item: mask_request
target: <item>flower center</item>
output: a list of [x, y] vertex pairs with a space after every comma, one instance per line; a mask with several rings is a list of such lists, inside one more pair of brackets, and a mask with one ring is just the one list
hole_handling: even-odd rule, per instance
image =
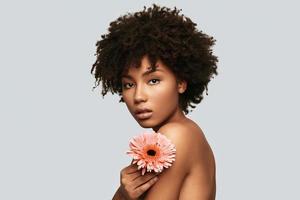
[[147, 154], [151, 156], [155, 156], [156, 152], [153, 150], [151, 149], [147, 151]]

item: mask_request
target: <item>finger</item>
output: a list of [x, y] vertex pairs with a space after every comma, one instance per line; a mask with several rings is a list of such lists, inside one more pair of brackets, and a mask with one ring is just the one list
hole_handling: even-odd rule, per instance
[[153, 185], [157, 182], [158, 178], [157, 176], [154, 177], [150, 179], [150, 180], [143, 184], [138, 186], [138, 187], [135, 188], [136, 193], [138, 193], [140, 195], [144, 193], [146, 191]]
[[133, 180], [139, 179], [140, 182], [143, 182], [141, 181], [145, 182], [157, 175], [156, 173], [152, 172], [146, 172], [143, 176], [141, 171], [140, 169], [137, 173], [136, 171], [137, 175]]
[[138, 187], [143, 184], [144, 184], [155, 177], [156, 175], [151, 174], [153, 173], [146, 173], [146, 174], [142, 176], [142, 175], [136, 178], [132, 183], [134, 188]]
[[138, 167], [137, 164], [131, 164], [129, 165], [123, 169], [126, 174], [129, 174], [134, 173], [138, 171]]
[[126, 171], [127, 175], [128, 174], [136, 173], [140, 171], [138, 168], [137, 164], [133, 164], [129, 166], [128, 167]]
[[138, 171], [137, 171], [133, 173], [129, 174], [131, 182], [132, 181], [133, 181], [139, 177], [140, 175], [141, 177], [141, 173], [139, 169]]

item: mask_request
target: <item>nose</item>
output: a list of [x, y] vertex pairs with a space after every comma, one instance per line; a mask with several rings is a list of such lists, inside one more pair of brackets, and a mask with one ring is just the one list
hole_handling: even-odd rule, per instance
[[143, 85], [139, 85], [138, 87], [137, 85], [134, 96], [134, 101], [135, 103], [139, 103], [143, 101], [146, 101], [147, 99], [144, 89], [142, 86]]

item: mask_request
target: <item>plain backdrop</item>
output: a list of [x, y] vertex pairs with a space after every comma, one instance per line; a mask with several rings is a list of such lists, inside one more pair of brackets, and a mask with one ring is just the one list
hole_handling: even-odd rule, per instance
[[128, 148], [129, 139], [145, 130], [141, 128], [128, 111], [125, 104], [119, 103], [119, 96], [109, 94], [103, 100], [99, 87], [93, 91], [94, 79], [90, 72], [91, 67], [95, 60], [96, 42], [107, 30], [109, 23], [127, 12], [139, 11], [153, 3], [163, 6], [182, 9], [181, 13], [190, 18], [197, 24], [197, 28], [214, 37], [217, 41], [213, 49], [219, 59], [218, 68], [219, 74], [208, 84], [208, 94], [188, 117], [197, 122], [204, 132], [214, 152], [217, 166], [217, 200], [300, 199], [299, 188], [299, 149], [299, 72], [300, 18], [298, 1], [264, 1], [260, 0], [244, 1], [233, 0], [223, 1], [141, 1], [128, 0], [108, 1], [32, 1], [12, 1], [0, 1], [0, 180], [0, 200], [7, 200], [100, 200], [111, 199], [119, 185], [120, 170], [130, 164], [131, 159], [124, 153]]

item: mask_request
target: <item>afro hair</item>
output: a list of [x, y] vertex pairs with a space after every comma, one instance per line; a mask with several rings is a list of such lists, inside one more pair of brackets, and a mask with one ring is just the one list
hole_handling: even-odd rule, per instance
[[218, 58], [212, 54], [212, 47], [216, 40], [212, 37], [196, 29], [196, 23], [192, 22], [190, 18], [184, 16], [176, 7], [172, 10], [166, 7], [161, 7], [153, 3], [152, 7], [146, 8], [139, 12], [131, 13], [122, 16], [111, 22], [108, 30], [108, 34], [101, 35], [101, 40], [96, 42], [96, 60], [92, 67], [91, 72], [95, 77], [95, 83], [94, 90], [102, 80], [102, 93], [103, 99], [109, 90], [112, 94], [117, 93], [121, 98], [119, 102], [124, 102], [122, 95], [122, 87], [121, 76], [131, 66], [139, 67], [143, 56], [147, 55], [151, 64], [152, 70], [155, 70], [155, 65], [158, 59], [168, 66], [175, 75], [178, 80], [185, 80], [187, 83], [187, 88], [185, 92], [179, 95], [179, 106], [185, 114], [189, 113], [188, 107], [196, 108], [193, 104], [199, 104], [203, 98], [202, 94], [204, 90], [208, 91], [207, 86], [214, 74], [217, 75], [217, 66]]

